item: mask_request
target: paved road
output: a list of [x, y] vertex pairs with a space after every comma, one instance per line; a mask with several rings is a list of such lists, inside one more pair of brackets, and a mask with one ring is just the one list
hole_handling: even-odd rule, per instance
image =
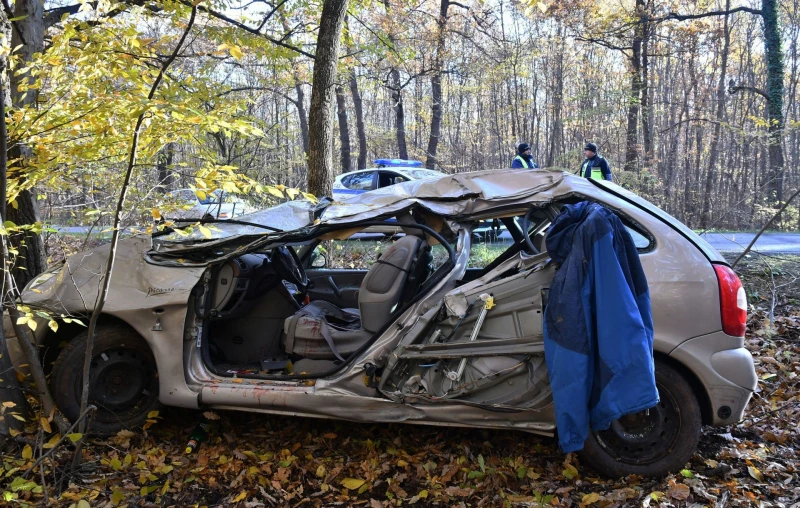
[[[756, 252], [769, 253], [800, 254], [800, 233], [786, 233], [766, 232], [760, 237], [753, 248]], [[756, 233], [734, 232], [736, 233], [707, 233], [701, 236], [720, 252], [741, 252], [751, 242]]]

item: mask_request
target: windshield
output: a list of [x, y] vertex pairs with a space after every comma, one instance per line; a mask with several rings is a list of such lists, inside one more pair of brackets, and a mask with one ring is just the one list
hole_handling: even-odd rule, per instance
[[445, 174], [437, 171], [418, 169], [403, 169], [402, 172], [403, 173], [410, 176], [414, 180], [445, 176], [443, 175]]

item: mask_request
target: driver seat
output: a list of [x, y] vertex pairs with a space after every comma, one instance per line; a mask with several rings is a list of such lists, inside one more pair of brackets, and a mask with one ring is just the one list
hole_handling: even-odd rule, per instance
[[[390, 320], [401, 301], [414, 293], [424, 279], [430, 259], [430, 248], [424, 240], [416, 236], [406, 235], [387, 248], [373, 265], [361, 283], [358, 298], [359, 309], [340, 309], [329, 302], [317, 301], [310, 303], [285, 320], [284, 327], [285, 336], [284, 349], [286, 353], [312, 359], [343, 360], [356, 351]], [[415, 287], [407, 287], [407, 282]]]

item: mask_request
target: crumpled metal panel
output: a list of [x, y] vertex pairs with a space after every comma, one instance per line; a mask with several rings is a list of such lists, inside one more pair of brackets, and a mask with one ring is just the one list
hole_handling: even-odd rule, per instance
[[[543, 170], [490, 170], [486, 171], [449, 175], [436, 179], [417, 180], [382, 188], [356, 196], [341, 203], [336, 203], [326, 208], [322, 218], [324, 222], [335, 224], [354, 222], [375, 218], [376, 212], [382, 215], [391, 215], [415, 205], [445, 217], [452, 217], [474, 214], [487, 209], [524, 200], [531, 202], [550, 201], [554, 196], [573, 191], [571, 185], [575, 180], [565, 179], [566, 173]], [[542, 194], [535, 199], [530, 198]]]
[[[248, 222], [265, 225], [283, 231], [295, 230], [310, 225], [314, 220], [314, 212], [316, 205], [310, 201], [300, 200], [293, 200], [276, 206], [236, 217], [236, 221]], [[258, 235], [270, 232], [265, 229], [247, 225], [228, 222], [220, 222], [209, 225], [209, 230], [211, 234], [211, 239], [217, 239], [245, 235]], [[189, 241], [208, 239], [196, 227], [188, 236], [174, 233], [158, 238], [157, 244], [182, 243]]]
[[[513, 206], [548, 202], [557, 197], [572, 193], [579, 189], [590, 194], [598, 192], [586, 179], [565, 173], [538, 169], [504, 169], [447, 175], [440, 178], [409, 181], [357, 195], [343, 202], [335, 202], [325, 207], [318, 224], [356, 224], [363, 221], [390, 217], [416, 206], [443, 218], [463, 217], [488, 211], [500, 206]], [[320, 212], [321, 206], [307, 201], [292, 201], [235, 219], [291, 231], [314, 225], [314, 216]], [[222, 239], [251, 235], [268, 235], [269, 231], [255, 227], [225, 222], [212, 225], [210, 243], [197, 229], [187, 237], [175, 233], [154, 239], [154, 250], [161, 252], [184, 250], [185, 245], [205, 241], [211, 246]]]
[[[145, 263], [145, 254], [152, 244], [149, 236], [138, 236], [119, 241], [111, 283], [104, 309], [105, 313], [113, 314], [119, 311], [129, 311], [133, 309], [147, 309], [172, 305], [186, 305], [190, 292], [204, 271], [203, 267], [185, 268], [168, 267]], [[49, 270], [27, 287], [23, 294], [23, 302], [34, 307], [43, 307], [55, 312], [69, 315], [90, 313], [94, 307], [101, 287], [109, 252], [110, 245], [104, 245], [68, 257], [60, 268]]]

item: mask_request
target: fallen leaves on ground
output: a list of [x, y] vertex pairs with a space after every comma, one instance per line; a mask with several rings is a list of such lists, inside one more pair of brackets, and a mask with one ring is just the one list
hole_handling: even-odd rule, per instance
[[[800, 341], [796, 332], [800, 308], [787, 300], [778, 310], [781, 319], [765, 323], [765, 309], [755, 306], [745, 344], [754, 355], [760, 385], [743, 422], [727, 428], [705, 428], [698, 451], [685, 468], [664, 479], [646, 479], [635, 476], [610, 480], [582, 464], [578, 456], [559, 453], [555, 440], [516, 432], [441, 428], [396, 424], [364, 424], [230, 412], [195, 412], [171, 408], [152, 416], [150, 429], [123, 430], [113, 437], [91, 439], [84, 448], [83, 467], [66, 479], [61, 495], [55, 493], [52, 478], [68, 470], [73, 451], [61, 445], [43, 464], [50, 506], [236, 506], [250, 508], [265, 506], [563, 506], [586, 507], [652, 506], [790, 506], [800, 500], [800, 396]], [[37, 459], [58, 441], [58, 434], [37, 435], [39, 427], [19, 437], [3, 455], [0, 473], [0, 503], [46, 504], [40, 473], [26, 474]], [[201, 414], [212, 423], [211, 438], [192, 455], [183, 455], [184, 445]]]

